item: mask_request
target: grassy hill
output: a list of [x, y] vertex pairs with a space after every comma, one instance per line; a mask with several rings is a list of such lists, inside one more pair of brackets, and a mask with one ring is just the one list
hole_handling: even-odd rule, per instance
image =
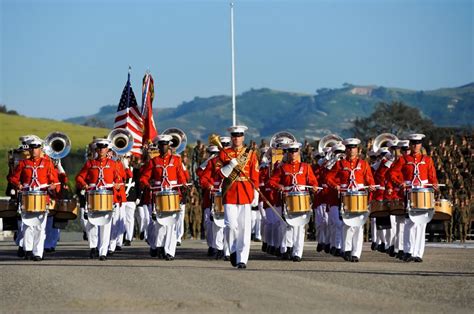
[[64, 133], [70, 137], [72, 145], [71, 152], [63, 161], [63, 165], [71, 180], [83, 164], [84, 160], [84, 154], [86, 145], [90, 142], [93, 136], [103, 136], [108, 134], [109, 130], [106, 129], [87, 127], [70, 123], [43, 119], [36, 119], [13, 115], [0, 114], [0, 128], [2, 136], [0, 138], [0, 155], [4, 158], [0, 164], [0, 195], [5, 195], [6, 183], [6, 176], [8, 172], [7, 157], [8, 150], [16, 147], [20, 144], [18, 138], [23, 135], [30, 134], [34, 134], [44, 139], [50, 133], [54, 131], [59, 131]]
[[[355, 119], [369, 116], [378, 102], [402, 101], [406, 104], [417, 108], [437, 125], [446, 127], [471, 125], [474, 118], [474, 82], [457, 88], [447, 88], [430, 91], [418, 91], [396, 88], [389, 88], [378, 86], [361, 86], [346, 84], [341, 88], [332, 89], [322, 88], [312, 95], [273, 90], [267, 88], [252, 89], [237, 96], [237, 121], [249, 126], [249, 137], [254, 139], [269, 138], [278, 131], [287, 130], [293, 133], [300, 140], [317, 138], [329, 133], [345, 135]], [[231, 123], [231, 97], [222, 95], [205, 98], [196, 97], [190, 101], [184, 102], [176, 108], [155, 109], [154, 118], [159, 131], [172, 127], [182, 128], [192, 143], [197, 139], [205, 140], [211, 132], [225, 133], [227, 128]], [[67, 121], [80, 124], [91, 124], [98, 123], [112, 127], [117, 106], [103, 106], [97, 114], [69, 119]]]

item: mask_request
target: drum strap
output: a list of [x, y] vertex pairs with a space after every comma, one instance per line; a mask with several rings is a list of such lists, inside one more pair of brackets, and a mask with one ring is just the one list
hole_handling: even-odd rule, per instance
[[285, 172], [284, 174], [287, 176], [291, 176], [292, 178], [292, 184], [291, 191], [300, 191], [301, 193], [301, 190], [298, 184], [297, 180], [297, 176], [303, 174], [303, 170], [302, 167], [303, 163], [300, 163], [300, 165], [299, 169], [297, 173]]
[[422, 165], [426, 164], [426, 162], [424, 160], [424, 156], [422, 156], [422, 160], [418, 163], [414, 162], [407, 162], [405, 157], [406, 164], [415, 166], [414, 167], [414, 174], [413, 178], [411, 182], [412, 186], [420, 186], [422, 185], [422, 181], [420, 175], [419, 166]]
[[166, 181], [168, 185], [167, 186], [171, 187], [171, 183], [168, 177], [168, 168], [174, 166], [172, 155], [170, 155], [168, 165], [165, 167], [161, 165], [158, 164], [154, 164], [156, 168], [162, 168], [163, 170], [162, 176], [163, 178], [161, 182], [162, 188], [165, 184]]
[[356, 167], [353, 169], [347, 168], [349, 167], [345, 167], [342, 169], [350, 172], [349, 180], [349, 184], [348, 189], [358, 190], [358, 186], [355, 179], [355, 172], [359, 170], [361, 170], [361, 168], [359, 164], [360, 162], [360, 160], [358, 159]]
[[98, 179], [97, 184], [96, 182], [97, 187], [104, 186], [108, 184], [105, 181], [104, 173], [104, 169], [106, 169], [110, 168], [109, 161], [110, 160], [107, 160], [105, 166], [103, 167], [95, 165], [91, 168], [97, 169], [99, 170]]
[[41, 185], [38, 179], [38, 175], [37, 170], [43, 168], [44, 168], [43, 161], [43, 159], [41, 159], [40, 164], [37, 166], [27, 166], [24, 168], [31, 168], [32, 170], [32, 176], [30, 184], [29, 183], [30, 187], [34, 187], [34, 186], [38, 187]]

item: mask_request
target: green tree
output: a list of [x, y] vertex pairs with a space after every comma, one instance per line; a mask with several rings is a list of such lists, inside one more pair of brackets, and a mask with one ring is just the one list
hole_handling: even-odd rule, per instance
[[410, 133], [429, 133], [434, 127], [433, 122], [429, 119], [423, 117], [419, 109], [405, 105], [403, 102], [394, 101], [390, 104], [382, 102], [376, 104], [374, 112], [368, 118], [358, 118], [354, 121], [354, 125], [351, 131], [355, 137], [365, 140], [373, 138], [382, 133], [391, 133], [401, 138]]

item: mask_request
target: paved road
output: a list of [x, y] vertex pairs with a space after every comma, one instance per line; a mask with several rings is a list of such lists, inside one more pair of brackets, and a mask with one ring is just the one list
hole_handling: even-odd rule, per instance
[[260, 252], [258, 243], [252, 244], [251, 259], [246, 270], [233, 269], [229, 262], [210, 260], [206, 257], [206, 245], [201, 241], [186, 241], [179, 247], [176, 261], [152, 260], [144, 243], [137, 241], [105, 262], [88, 259], [86, 243], [81, 241], [69, 241], [60, 243], [56, 253], [47, 255], [43, 262], [20, 261], [15, 255], [16, 249], [8, 238], [0, 242], [0, 271], [2, 280], [0, 306], [0, 312], [23, 311], [65, 311], [180, 312], [350, 312], [403, 312], [470, 313], [474, 307], [474, 242], [464, 247], [441, 245], [427, 246], [423, 263], [404, 263], [377, 252], [373, 252], [365, 245], [361, 263], [346, 263], [342, 259], [315, 252], [314, 242], [308, 242], [302, 263], [281, 261]]

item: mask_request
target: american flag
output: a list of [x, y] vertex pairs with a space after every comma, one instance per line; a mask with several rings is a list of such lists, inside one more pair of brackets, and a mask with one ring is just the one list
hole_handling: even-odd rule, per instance
[[134, 144], [131, 153], [140, 157], [142, 153], [143, 120], [134, 94], [130, 82], [130, 70], [128, 74], [128, 79], [126, 84], [123, 90], [120, 101], [118, 107], [115, 119], [114, 128], [123, 128], [128, 130], [132, 133], [134, 140]]
[[148, 73], [146, 73], [143, 79], [142, 92], [142, 102], [141, 115], [143, 119], [143, 143], [151, 143], [158, 134], [155, 124], [154, 120], [153, 115], [152, 103], [154, 98], [154, 82], [152, 76]]

